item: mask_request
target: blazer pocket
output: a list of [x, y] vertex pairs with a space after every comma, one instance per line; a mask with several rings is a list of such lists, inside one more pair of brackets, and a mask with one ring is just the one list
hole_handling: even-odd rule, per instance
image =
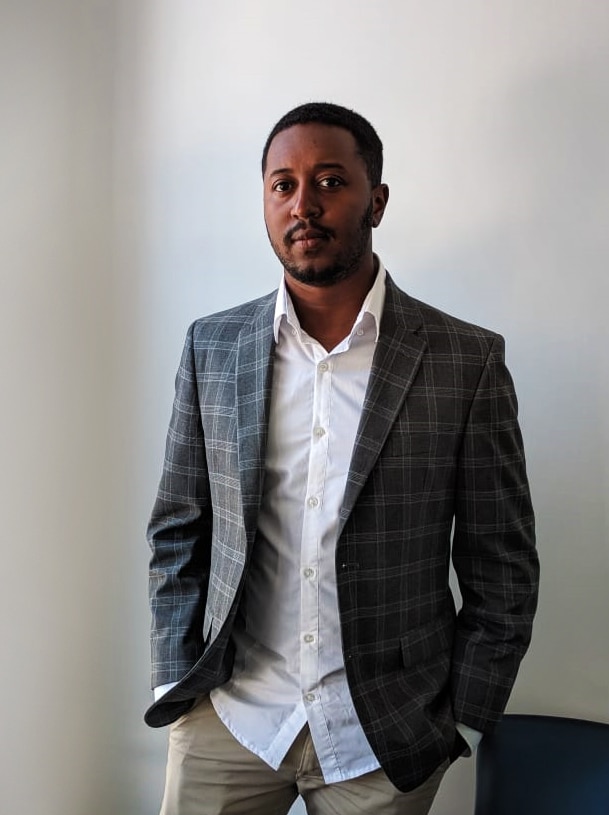
[[436, 456], [438, 448], [438, 434], [434, 432], [404, 432], [394, 431], [389, 436], [383, 450], [384, 457], [398, 458], [411, 464], [428, 462]]

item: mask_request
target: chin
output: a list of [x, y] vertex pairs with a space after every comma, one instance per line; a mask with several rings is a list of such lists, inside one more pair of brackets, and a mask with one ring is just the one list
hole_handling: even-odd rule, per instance
[[331, 286], [351, 276], [353, 271], [342, 266], [336, 265], [318, 267], [312, 266], [304, 266], [284, 263], [284, 268], [287, 274], [295, 280], [306, 285], [321, 287], [326, 287]]

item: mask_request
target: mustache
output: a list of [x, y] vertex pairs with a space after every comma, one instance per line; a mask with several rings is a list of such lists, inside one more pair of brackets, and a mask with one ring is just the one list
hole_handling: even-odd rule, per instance
[[316, 220], [311, 219], [307, 222], [299, 221], [286, 232], [283, 238], [284, 245], [289, 245], [294, 240], [294, 236], [301, 232], [309, 230], [315, 231], [325, 238], [335, 238], [335, 231], [318, 223]]

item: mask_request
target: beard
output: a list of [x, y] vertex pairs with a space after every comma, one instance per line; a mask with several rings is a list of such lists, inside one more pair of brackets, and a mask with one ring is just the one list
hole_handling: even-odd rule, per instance
[[327, 240], [334, 236], [333, 231], [310, 220], [308, 224], [302, 223], [297, 224], [287, 232], [283, 239], [282, 245], [278, 245], [269, 238], [272, 248], [287, 274], [297, 281], [310, 286], [323, 287], [331, 286], [352, 276], [359, 267], [368, 250], [372, 220], [373, 206], [371, 202], [363, 214], [353, 238], [348, 247], [335, 258], [333, 263], [321, 268], [317, 268], [313, 265], [299, 264], [289, 258], [287, 252], [292, 242], [291, 237], [295, 232], [310, 228], [325, 234]]

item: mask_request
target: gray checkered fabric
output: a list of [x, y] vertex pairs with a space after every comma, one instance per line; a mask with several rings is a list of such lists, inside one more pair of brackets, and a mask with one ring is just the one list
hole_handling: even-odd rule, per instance
[[[384, 313], [341, 511], [336, 570], [344, 658], [353, 702], [370, 744], [391, 781], [402, 790], [413, 789], [456, 750], [455, 720], [486, 732], [500, 719], [529, 641], [537, 597], [538, 565], [534, 542], [534, 523], [512, 380], [505, 366], [501, 336], [453, 318], [402, 293], [388, 276]], [[196, 698], [229, 679], [233, 657], [230, 636], [256, 534], [257, 516], [261, 500], [274, 353], [273, 320], [275, 293], [253, 302], [197, 321], [190, 328], [178, 374], [163, 473], [148, 532], [152, 555], [150, 573], [153, 686], [179, 680], [178, 685], [145, 713], [151, 726], [167, 725], [189, 709]], [[464, 601], [457, 614], [447, 580], [451, 553]]]

